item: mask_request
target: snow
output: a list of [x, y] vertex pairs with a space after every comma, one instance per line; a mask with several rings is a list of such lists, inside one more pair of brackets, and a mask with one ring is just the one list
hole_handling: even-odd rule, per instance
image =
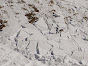
[[[0, 0], [0, 66], [88, 66], [88, 1], [86, 0]], [[4, 22], [6, 21], [7, 23]]]

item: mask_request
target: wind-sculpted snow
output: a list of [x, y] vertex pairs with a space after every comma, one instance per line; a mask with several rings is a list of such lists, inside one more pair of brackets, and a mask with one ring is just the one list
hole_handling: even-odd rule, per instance
[[0, 66], [88, 66], [88, 1], [86, 0], [0, 0]]

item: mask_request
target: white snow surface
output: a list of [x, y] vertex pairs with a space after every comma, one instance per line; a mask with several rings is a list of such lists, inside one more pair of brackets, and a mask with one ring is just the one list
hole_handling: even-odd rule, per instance
[[[0, 0], [0, 66], [88, 66], [88, 0]], [[7, 23], [4, 23], [4, 21], [7, 21]], [[4, 26], [4, 27], [1, 26], [5, 25]], [[3, 24], [2, 22], [3, 20]]]

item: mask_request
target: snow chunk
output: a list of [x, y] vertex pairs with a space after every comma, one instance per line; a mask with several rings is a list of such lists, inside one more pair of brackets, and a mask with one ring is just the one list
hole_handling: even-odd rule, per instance
[[48, 27], [43, 18], [42, 16], [41, 19], [40, 17], [38, 22], [36, 22], [36, 26], [38, 27], [41, 26], [43, 28], [48, 29]]

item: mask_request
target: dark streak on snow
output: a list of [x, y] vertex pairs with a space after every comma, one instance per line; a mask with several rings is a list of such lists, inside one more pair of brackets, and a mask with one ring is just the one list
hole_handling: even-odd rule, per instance
[[40, 54], [38, 44], [37, 42], [36, 50], [37, 54]]
[[7, 26], [4, 24], [8, 22], [4, 20], [0, 20], [0, 30], [1, 32], [3, 28]]

